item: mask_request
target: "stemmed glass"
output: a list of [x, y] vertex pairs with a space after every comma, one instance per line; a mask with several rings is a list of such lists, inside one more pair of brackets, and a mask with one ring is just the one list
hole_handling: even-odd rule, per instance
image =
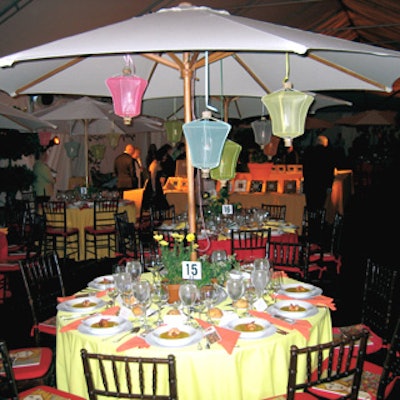
[[181, 301], [182, 305], [187, 307], [187, 313], [189, 317], [189, 326], [191, 323], [191, 314], [192, 308], [195, 304], [198, 298], [199, 293], [197, 287], [194, 283], [189, 282], [181, 285], [179, 289], [179, 297]]
[[214, 263], [218, 262], [219, 261], [223, 261], [227, 259], [227, 254], [225, 250], [218, 249], [213, 251], [210, 257], [210, 261]]
[[254, 260], [254, 269], [263, 269], [268, 271], [270, 268], [270, 263], [268, 259], [266, 258], [258, 258]]
[[116, 297], [119, 295], [123, 296], [123, 294], [129, 290], [132, 284], [132, 279], [130, 274], [126, 272], [118, 272], [120, 273], [113, 274], [114, 281], [116, 289], [117, 289], [118, 293]]
[[133, 282], [134, 281], [138, 281], [143, 271], [143, 268], [141, 263], [137, 260], [131, 260], [133, 261], [128, 261], [126, 264], [126, 272], [130, 273]]
[[160, 272], [164, 267], [161, 257], [159, 254], [150, 255], [147, 261], [149, 262], [146, 265], [147, 270], [148, 270], [152, 273], [153, 279], [153, 285], [157, 284], [160, 279]]
[[270, 268], [270, 279], [271, 297], [274, 304], [276, 301], [276, 297], [279, 293], [279, 292], [282, 287], [283, 279], [282, 275], [282, 271], [279, 271], [273, 268]]
[[158, 309], [158, 318], [156, 323], [158, 327], [159, 326], [163, 323], [163, 321], [161, 317], [161, 313], [162, 307], [168, 303], [168, 300], [169, 296], [168, 291], [165, 285], [159, 284], [155, 284], [153, 287], [152, 299], [153, 301], [156, 305]]
[[136, 299], [142, 308], [143, 310], [143, 327], [146, 332], [149, 328], [147, 321], [147, 308], [149, 305], [151, 297], [151, 285], [149, 281], [142, 280], [134, 282], [133, 287], [133, 294]]
[[215, 304], [217, 296], [217, 291], [214, 286], [206, 285], [208, 286], [203, 286], [200, 290], [200, 302], [206, 307], [207, 311], [207, 321], [211, 323], [210, 311], [214, 304]]
[[249, 310], [253, 309], [253, 305], [255, 301], [257, 298], [257, 294], [256, 289], [254, 285], [251, 280], [246, 280], [244, 283], [245, 288], [244, 289], [244, 296], [248, 303], [247, 312], [248, 315], [250, 315]]
[[256, 291], [257, 299], [260, 299], [263, 295], [265, 289], [269, 281], [269, 271], [267, 270], [260, 269], [256, 269], [252, 271], [251, 276], [251, 282], [252, 282], [254, 286]]
[[229, 295], [232, 300], [233, 305], [237, 312], [237, 308], [236, 303], [243, 295], [244, 293], [244, 283], [242, 279], [240, 278], [229, 278], [226, 283], [226, 287], [228, 295]]

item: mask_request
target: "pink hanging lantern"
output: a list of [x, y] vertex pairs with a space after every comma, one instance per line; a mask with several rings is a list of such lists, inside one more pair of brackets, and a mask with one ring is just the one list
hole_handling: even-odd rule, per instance
[[123, 75], [109, 78], [106, 80], [106, 84], [112, 96], [114, 109], [115, 114], [122, 117], [125, 125], [130, 125], [133, 118], [141, 114], [142, 99], [148, 83], [146, 80], [132, 74], [132, 58], [126, 55], [125, 60], [127, 64], [122, 71]]

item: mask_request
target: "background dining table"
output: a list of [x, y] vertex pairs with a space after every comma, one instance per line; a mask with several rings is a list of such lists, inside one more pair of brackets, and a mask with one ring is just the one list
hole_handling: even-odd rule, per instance
[[[230, 354], [220, 343], [213, 343], [209, 349], [194, 343], [184, 347], [162, 347], [155, 345], [135, 347], [135, 343], [121, 351], [120, 347], [132, 340], [134, 334], [118, 342], [111, 338], [81, 333], [76, 326], [72, 329], [65, 329], [71, 322], [71, 313], [63, 311], [57, 312], [57, 354], [56, 359], [57, 387], [83, 397], [88, 398], [80, 351], [83, 347], [90, 352], [148, 357], [164, 357], [173, 353], [176, 358], [178, 395], [181, 400], [211, 399], [256, 400], [284, 393], [286, 389], [291, 345], [304, 346], [330, 341], [332, 337], [332, 325], [330, 309], [326, 307], [317, 307], [316, 314], [304, 319], [310, 328], [307, 335], [295, 329], [284, 333], [280, 330], [266, 337], [255, 339], [239, 339]], [[223, 310], [232, 309], [231, 300], [228, 296], [219, 306]], [[297, 282], [285, 277], [285, 283]], [[169, 308], [164, 306], [163, 313], [167, 313]], [[138, 322], [135, 317], [133, 322], [136, 326]], [[299, 374], [306, 373], [300, 369]], [[142, 278], [148, 279], [145, 273]], [[164, 381], [161, 375], [160, 381]]]

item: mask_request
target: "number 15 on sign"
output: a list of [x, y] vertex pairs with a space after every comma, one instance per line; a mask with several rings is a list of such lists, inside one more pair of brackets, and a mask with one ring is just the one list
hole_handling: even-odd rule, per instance
[[198, 261], [183, 261], [182, 264], [182, 278], [184, 279], [201, 280], [202, 278], [202, 263]]

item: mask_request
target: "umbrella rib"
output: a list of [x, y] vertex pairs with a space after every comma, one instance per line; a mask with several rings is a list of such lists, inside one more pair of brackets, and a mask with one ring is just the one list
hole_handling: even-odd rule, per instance
[[52, 70], [38, 78], [19, 88], [15, 91], [15, 94], [20, 94], [31, 87], [46, 80], [62, 71], [67, 69], [72, 66], [86, 59], [88, 57], [77, 57], [71, 60], [65, 64]]
[[380, 89], [386, 91], [390, 91], [386, 86], [368, 78], [349, 69], [338, 65], [323, 58], [314, 54], [308, 54], [308, 57], [320, 63], [328, 66], [337, 70], [345, 73], [360, 80], [368, 83], [375, 86]]

